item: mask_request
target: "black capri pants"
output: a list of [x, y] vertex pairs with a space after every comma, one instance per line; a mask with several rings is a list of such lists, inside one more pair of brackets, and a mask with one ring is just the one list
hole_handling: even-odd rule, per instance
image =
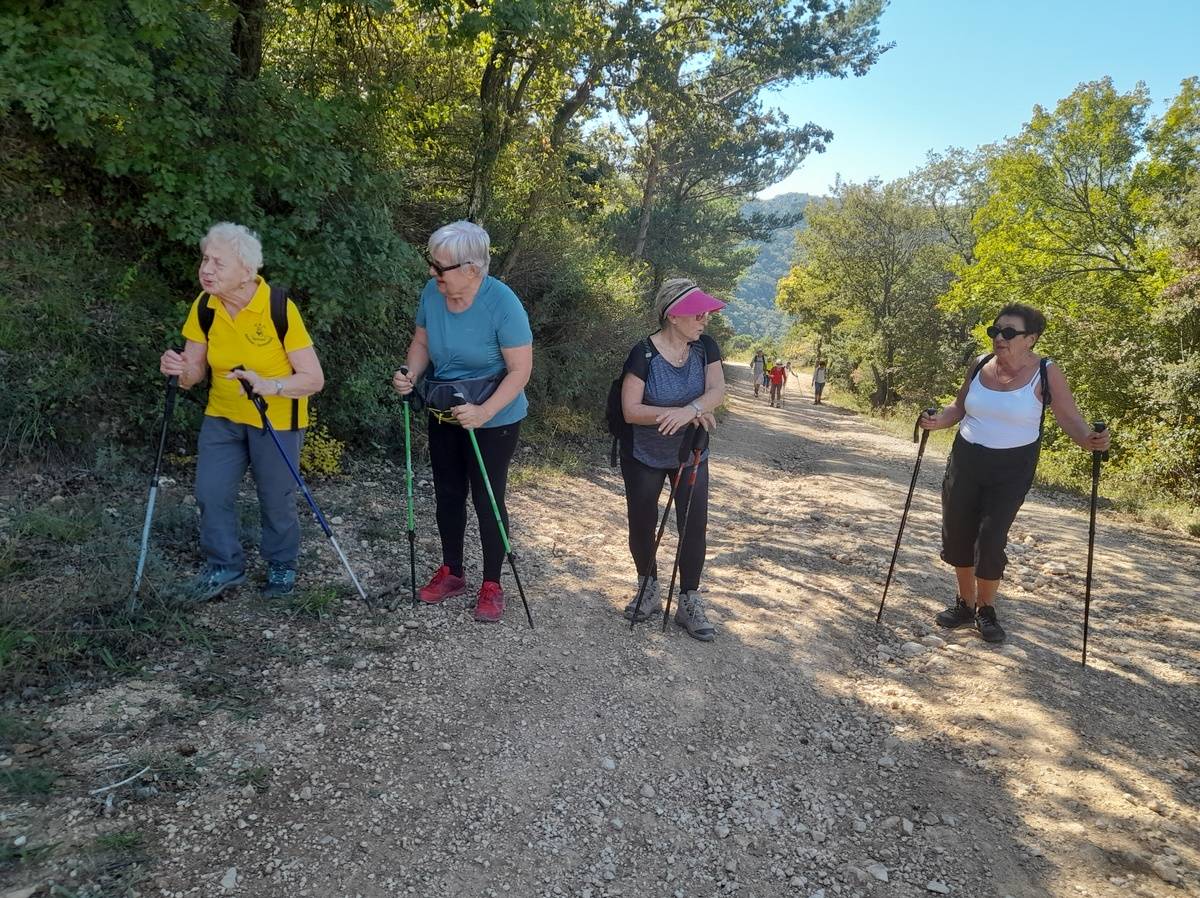
[[[465, 532], [467, 519], [466, 502], [469, 493], [477, 515], [483, 555], [483, 580], [499, 581], [504, 558], [503, 542], [467, 431], [457, 424], [443, 423], [429, 415], [429, 446], [436, 501], [436, 519], [442, 546], [443, 563], [456, 575], [462, 576]], [[518, 445], [520, 422], [511, 424], [474, 430], [505, 530], [510, 528], [505, 498], [509, 465]]]
[[[639, 577], [659, 577], [653, 549], [659, 514], [658, 502], [665, 482], [676, 473], [676, 469], [661, 469], [648, 466], [623, 453], [621, 460], [621, 469], [624, 480], [629, 524], [629, 546]], [[680, 566], [680, 593], [698, 589], [705, 558], [709, 480], [708, 463], [706, 458], [699, 466], [688, 513], [687, 532], [681, 535]], [[684, 510], [688, 505], [691, 466], [690, 461], [684, 469], [675, 499], [677, 531], [682, 529]]]
[[1007, 561], [1005, 551], [1009, 530], [1032, 483], [1039, 453], [1040, 441], [1011, 449], [994, 449], [970, 443], [959, 434], [954, 441], [942, 484], [942, 560], [955, 567], [975, 567], [975, 577], [987, 580], [1001, 580]]

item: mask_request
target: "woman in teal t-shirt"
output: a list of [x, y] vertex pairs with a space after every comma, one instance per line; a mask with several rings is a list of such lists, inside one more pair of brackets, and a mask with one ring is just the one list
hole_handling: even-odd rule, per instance
[[409, 374], [395, 373], [392, 386], [402, 395], [408, 395], [422, 374], [443, 381], [501, 378], [491, 395], [479, 404], [467, 403], [453, 407], [453, 423], [429, 415], [429, 444], [436, 499], [436, 516], [442, 547], [442, 564], [418, 594], [422, 602], [436, 604], [467, 591], [463, 554], [468, 490], [478, 517], [483, 556], [483, 578], [474, 613], [475, 620], [495, 622], [501, 619], [506, 604], [499, 580], [504, 557], [503, 543], [466, 430], [474, 430], [504, 526], [509, 527], [504, 497], [509, 465], [518, 443], [520, 423], [529, 408], [524, 392], [532, 371], [532, 333], [521, 300], [502, 282], [488, 275], [491, 239], [482, 227], [464, 220], [441, 227], [429, 239], [428, 256], [431, 278], [422, 291], [406, 361]]

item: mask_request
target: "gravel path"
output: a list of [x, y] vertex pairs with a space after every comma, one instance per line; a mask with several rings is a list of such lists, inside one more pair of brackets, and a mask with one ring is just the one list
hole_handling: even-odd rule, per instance
[[[1079, 667], [1086, 510], [1077, 502], [1032, 496], [1018, 519], [1000, 613], [1011, 638], [999, 649], [966, 632], [932, 632], [932, 616], [953, 594], [950, 576], [936, 557], [941, 459], [928, 452], [882, 627], [873, 620], [916, 450], [847, 411], [791, 395], [781, 411], [751, 397], [744, 369], [733, 366], [730, 412], [713, 440], [713, 500], [704, 586], [719, 638], [708, 645], [646, 623], [631, 633], [619, 615], [632, 586], [620, 478], [609, 469], [520, 483], [511, 499], [515, 543], [538, 629], [529, 631], [509, 578], [510, 609], [500, 626], [473, 624], [460, 598], [439, 607], [372, 613], [349, 603], [321, 623], [264, 605], [248, 591], [196, 613], [209, 642], [164, 654], [150, 670], [103, 689], [81, 689], [46, 702], [46, 738], [25, 748], [71, 770], [70, 788], [46, 804], [6, 808], [2, 831], [31, 845], [57, 843], [44, 857], [0, 868], [0, 889], [62, 887], [55, 895], [442, 896], [925, 896], [1168, 896], [1200, 891], [1199, 624], [1193, 611], [1198, 569], [1195, 543], [1102, 518], [1088, 670]], [[373, 482], [320, 487], [321, 501], [339, 507], [346, 544], [375, 587], [408, 577], [406, 536], [366, 520], [402, 521], [403, 491], [392, 472]], [[338, 570], [312, 530], [307, 541], [333, 581]], [[87, 794], [146, 767], [150, 770], [117, 789]], [[429, 484], [420, 486], [422, 520], [431, 521]], [[433, 558], [434, 540], [425, 534], [420, 555]]]

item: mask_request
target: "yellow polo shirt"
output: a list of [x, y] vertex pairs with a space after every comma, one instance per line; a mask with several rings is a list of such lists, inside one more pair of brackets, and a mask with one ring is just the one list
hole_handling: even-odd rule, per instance
[[[260, 415], [244, 391], [240, 379], [226, 379], [225, 375], [239, 365], [270, 380], [290, 377], [294, 373], [287, 354], [314, 345], [292, 300], [287, 301], [288, 326], [285, 343], [281, 345], [270, 315], [269, 284], [259, 276], [257, 289], [250, 303], [232, 319], [221, 300], [214, 296], [208, 296], [207, 303], [215, 314], [207, 339], [200, 326], [198, 309], [203, 293], [193, 303], [182, 331], [185, 340], [208, 344], [207, 360], [212, 372], [206, 414], [257, 427], [262, 427]], [[267, 396], [268, 418], [276, 429], [285, 430], [291, 427], [292, 399], [281, 396]], [[303, 397], [299, 401], [298, 418], [300, 427], [308, 427], [308, 399]]]

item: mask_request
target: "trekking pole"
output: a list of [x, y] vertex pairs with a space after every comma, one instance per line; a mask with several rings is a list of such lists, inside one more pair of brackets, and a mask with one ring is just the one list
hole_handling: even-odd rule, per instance
[[877, 624], [881, 622], [884, 605], [892, 577], [900, 546], [903, 532], [909, 511], [929, 433], [929, 430], [920, 430], [920, 418], [926, 414], [931, 416], [937, 413], [937, 408], [927, 408], [919, 415], [914, 427], [913, 442], [918, 442], [918, 431], [920, 431], [919, 446], [911, 481], [902, 515], [896, 540], [876, 620]]
[[[1092, 477], [1088, 545], [1085, 587], [1085, 604], [1082, 657], [1082, 666], [1087, 667], [1087, 649], [1089, 626], [1093, 557], [1098, 490], [1101, 462], [1108, 457], [1108, 451], [1092, 451]], [[1095, 433], [1102, 433], [1108, 428], [1104, 421], [1096, 421], [1091, 423]]]
[[148, 499], [141, 540], [141, 544], [127, 610], [131, 613], [136, 610], [138, 593], [142, 581], [145, 563], [147, 558], [152, 521], [155, 508], [160, 475], [170, 422], [174, 410], [179, 379], [177, 375], [167, 376], [165, 389], [164, 410], [157, 450], [150, 482]]
[[[266, 400], [254, 394], [251, 387], [246, 381], [239, 378], [242, 388], [260, 414], [264, 428], [270, 435], [298, 486], [301, 490], [316, 520], [329, 540], [352, 582], [359, 596], [369, 609], [374, 610], [372, 602], [365, 592], [336, 539], [328, 522], [318, 506], [296, 467], [288, 456], [274, 428], [269, 421]], [[242, 366], [238, 366], [233, 370], [244, 370]]]
[[685, 502], [683, 516], [679, 531], [679, 535], [668, 593], [663, 618], [662, 629], [665, 633], [670, 613], [672, 596], [680, 561], [682, 547], [686, 536], [689, 514], [702, 453], [708, 446], [708, 431], [702, 427], [698, 427], [692, 441], [692, 465], [688, 480], [689, 492]]
[[[652, 559], [656, 558], [657, 552], [663, 536], [673, 501], [689, 455], [692, 440], [686, 440], [681, 445], [680, 454], [681, 458], [676, 474], [670, 482], [668, 500], [656, 536], [653, 547]], [[640, 613], [641, 605], [645, 590], [650, 578], [643, 577], [635, 601], [635, 608], [630, 627], [632, 633]], [[696, 425], [688, 425], [690, 429]]]
[[[415, 583], [415, 527], [410, 418], [411, 412], [411, 394], [402, 395], [404, 427], [407, 506], [407, 532], [410, 551], [410, 583], [412, 607], [417, 607], [417, 593]], [[407, 377], [409, 370], [407, 366], [401, 366], [400, 372]]]

